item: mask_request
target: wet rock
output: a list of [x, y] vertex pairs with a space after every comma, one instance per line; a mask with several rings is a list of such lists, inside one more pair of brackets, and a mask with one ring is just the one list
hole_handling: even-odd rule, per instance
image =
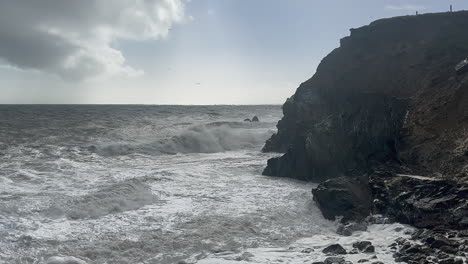
[[366, 222], [370, 224], [390, 224], [393, 222], [388, 218], [378, 214], [374, 214], [376, 215], [371, 215], [366, 218], [365, 221]]
[[361, 242], [357, 242], [353, 243], [353, 247], [361, 252], [366, 253], [373, 253], [375, 252], [375, 248], [370, 241], [359, 241]]
[[367, 229], [367, 225], [363, 223], [351, 223], [344, 225], [345, 224], [340, 224], [337, 230], [337, 234], [345, 236], [351, 236], [354, 232], [359, 231], [366, 231]]
[[451, 243], [449, 239], [445, 237], [441, 236], [437, 236], [439, 237], [434, 238], [430, 244], [431, 248], [440, 248], [446, 246], [451, 246]]
[[[390, 216], [399, 222], [413, 225], [418, 228], [435, 229], [443, 227], [442, 229], [457, 229], [462, 230], [467, 228], [463, 223], [463, 217], [468, 214], [468, 203], [466, 203], [466, 198], [468, 194], [466, 190], [466, 184], [456, 182], [449, 180], [434, 179], [418, 176], [392, 174], [383, 176], [377, 173], [370, 176], [369, 183], [373, 194], [374, 200], [378, 200], [378, 203], [373, 203], [375, 211]], [[416, 236], [429, 236], [431, 232], [417, 231], [421, 234], [416, 234]]]
[[362, 220], [369, 215], [371, 208], [371, 199], [370, 190], [367, 186], [366, 182], [346, 177], [339, 177], [322, 182], [317, 188], [312, 190], [313, 198], [321, 210], [325, 218], [333, 220], [338, 216], [343, 216], [343, 221], [358, 221]]
[[328, 254], [347, 254], [346, 250], [340, 245], [338, 244], [331, 244], [333, 245], [328, 246], [322, 250], [323, 253]]
[[455, 259], [451, 258], [446, 258], [448, 259], [439, 260], [439, 264], [455, 264]]
[[396, 239], [395, 242], [396, 243], [399, 245], [403, 245], [406, 241], [406, 239], [401, 237], [400, 237]]
[[254, 116], [251, 121], [254, 122], [259, 122], [259, 118], [256, 116]]
[[327, 257], [324, 261], [325, 264], [344, 264], [345, 260], [344, 258], [340, 257]]
[[425, 252], [421, 249], [423, 248], [419, 245], [413, 245], [411, 246], [407, 247], [409, 248], [404, 249], [405, 253], [410, 254], [419, 254]]
[[357, 248], [359, 251], [363, 251], [365, 249], [370, 246], [372, 246], [372, 243], [369, 241], [361, 241], [353, 243], [353, 248]]
[[443, 246], [439, 248], [441, 249], [440, 250], [447, 253], [451, 254], [455, 254], [459, 251], [455, 248], [450, 246]]

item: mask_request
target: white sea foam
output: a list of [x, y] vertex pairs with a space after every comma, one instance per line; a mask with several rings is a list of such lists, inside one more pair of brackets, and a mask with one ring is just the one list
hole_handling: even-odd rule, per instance
[[369, 260], [375, 256], [374, 261], [380, 261], [386, 264], [395, 264], [396, 262], [392, 256], [394, 252], [390, 250], [390, 246], [398, 237], [409, 238], [413, 228], [399, 224], [386, 224], [384, 225], [370, 225], [367, 231], [357, 232], [351, 236], [338, 236], [334, 233], [313, 235], [313, 236], [300, 239], [286, 247], [275, 248], [271, 247], [247, 248], [240, 252], [232, 253], [218, 253], [212, 254], [199, 261], [194, 260], [194, 257], [187, 259], [188, 262], [195, 262], [198, 264], [218, 264], [241, 263], [283, 263], [300, 264], [304, 263], [324, 261], [328, 256], [321, 252], [325, 247], [337, 243], [343, 246], [348, 252], [353, 249], [352, 244], [358, 241], [370, 241], [375, 247], [375, 253], [365, 253], [349, 254], [340, 256], [347, 260], [357, 264], [360, 259], [365, 259]]
[[73, 198], [62, 204], [55, 204], [45, 211], [43, 212], [47, 215], [52, 216], [59, 216], [62, 212], [68, 217], [72, 219], [97, 218], [112, 213], [116, 213], [140, 208], [145, 205], [153, 203], [155, 201], [155, 197], [151, 191], [150, 187], [137, 179], [131, 179], [126, 181], [120, 182], [103, 188], [82, 196]]
[[50, 257], [50, 258], [46, 260], [45, 264], [87, 264], [86, 262], [80, 259], [74, 257], [66, 256], [65, 257], [61, 256], [57, 256], [53, 257]]

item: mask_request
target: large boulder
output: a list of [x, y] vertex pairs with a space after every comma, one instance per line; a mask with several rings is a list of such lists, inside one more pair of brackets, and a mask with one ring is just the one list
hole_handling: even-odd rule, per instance
[[333, 220], [338, 216], [343, 216], [343, 221], [360, 221], [370, 214], [371, 210], [372, 200], [371, 192], [366, 181], [347, 177], [340, 177], [324, 181], [319, 184], [317, 188], [312, 190], [313, 198], [321, 210], [326, 219]]

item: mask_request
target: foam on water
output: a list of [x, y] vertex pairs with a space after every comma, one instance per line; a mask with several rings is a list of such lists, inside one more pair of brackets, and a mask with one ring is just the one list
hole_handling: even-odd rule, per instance
[[135, 210], [144, 206], [144, 205], [151, 204], [156, 201], [155, 197], [151, 191], [150, 187], [142, 182], [138, 179], [129, 179], [97, 190], [88, 194], [70, 199], [66, 201], [54, 203], [51, 207], [44, 211], [47, 216], [58, 217], [63, 214], [72, 219], [97, 218], [112, 213], [117, 213], [130, 210]]
[[357, 232], [351, 236], [338, 236], [333, 232], [325, 234], [314, 235], [310, 237], [300, 239], [285, 247], [276, 248], [268, 247], [251, 248], [236, 252], [226, 254], [214, 253], [199, 261], [195, 261], [194, 258], [187, 260], [190, 262], [195, 262], [199, 264], [213, 264], [217, 263], [221, 264], [236, 263], [285, 263], [298, 264], [322, 261], [330, 256], [322, 253], [322, 250], [329, 245], [338, 243], [344, 247], [348, 252], [353, 249], [352, 244], [358, 241], [370, 241], [376, 248], [375, 253], [362, 253], [341, 255], [344, 259], [353, 263], [358, 263], [359, 260], [365, 259], [369, 260], [372, 258], [387, 264], [397, 264], [392, 256], [394, 252], [390, 250], [390, 245], [399, 237], [406, 238], [410, 238], [410, 234], [413, 230], [411, 227], [399, 224], [384, 224], [382, 225], [372, 225], [365, 231]]

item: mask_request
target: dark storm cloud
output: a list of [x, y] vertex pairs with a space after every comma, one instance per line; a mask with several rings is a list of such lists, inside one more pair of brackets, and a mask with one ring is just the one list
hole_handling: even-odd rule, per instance
[[182, 21], [184, 16], [183, 3], [179, 0], [115, 0], [111, 1], [99, 0], [43, 0], [39, 1], [21, 0], [0, 0], [0, 58], [9, 65], [23, 69], [33, 69], [56, 74], [66, 79], [80, 80], [105, 74], [138, 74], [142, 72], [125, 65], [125, 60], [121, 52], [110, 45], [116, 39], [126, 39], [137, 40], [154, 39], [166, 35], [172, 24]]

